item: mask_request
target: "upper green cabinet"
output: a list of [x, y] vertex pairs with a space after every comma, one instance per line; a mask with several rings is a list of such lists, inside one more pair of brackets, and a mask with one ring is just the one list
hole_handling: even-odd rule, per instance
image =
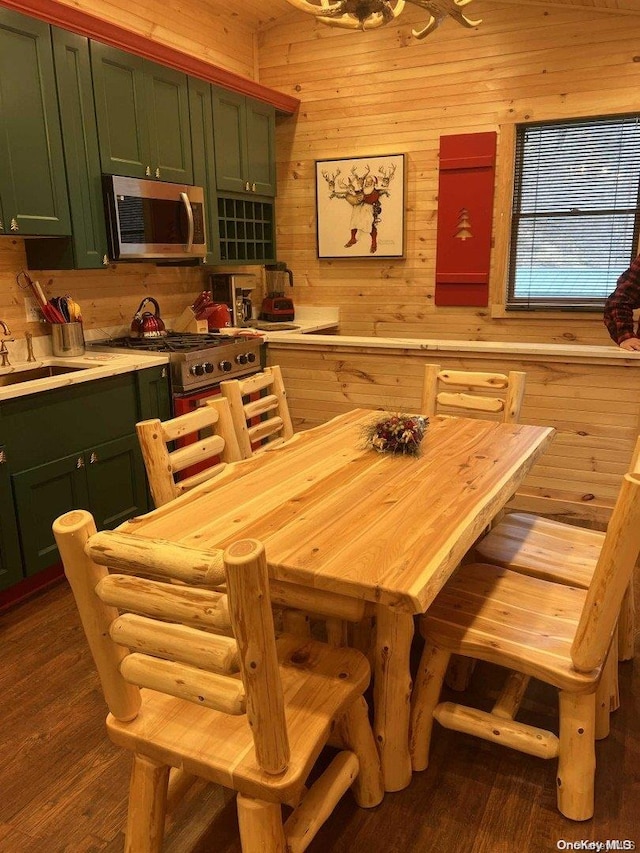
[[189, 184], [193, 184], [193, 175], [187, 81], [185, 74], [99, 43], [91, 41], [91, 59], [100, 145], [102, 171], [106, 173]]
[[218, 190], [267, 196], [275, 196], [275, 109], [269, 105], [238, 94], [213, 87], [213, 115], [217, 184]]
[[31, 269], [76, 269], [99, 268], [108, 264], [106, 228], [102, 193], [100, 160], [89, 52], [88, 38], [57, 28], [52, 28], [54, 58], [72, 227], [72, 237], [26, 241], [27, 262]]
[[2, 202], [2, 223], [0, 233], [20, 235], [69, 235], [71, 230], [52, 49], [50, 28], [48, 24], [21, 15], [0, 7], [0, 198]]

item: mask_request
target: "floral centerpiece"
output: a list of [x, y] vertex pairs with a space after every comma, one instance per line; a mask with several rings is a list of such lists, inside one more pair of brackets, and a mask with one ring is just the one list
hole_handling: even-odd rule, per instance
[[378, 451], [398, 454], [417, 455], [420, 451], [420, 445], [428, 423], [428, 418], [416, 415], [396, 414], [388, 414], [383, 418], [367, 426], [365, 432], [367, 446]]

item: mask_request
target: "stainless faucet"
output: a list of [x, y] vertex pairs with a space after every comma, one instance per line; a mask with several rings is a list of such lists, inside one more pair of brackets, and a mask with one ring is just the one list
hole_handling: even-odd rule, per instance
[[[0, 346], [0, 352], [1, 362], [0, 367], [5, 367], [10, 366], [9, 355], [6, 345], [7, 341], [12, 341], [15, 339], [6, 337], [2, 339]], [[11, 334], [11, 332], [4, 320], [0, 320], [0, 325], [7, 336]]]

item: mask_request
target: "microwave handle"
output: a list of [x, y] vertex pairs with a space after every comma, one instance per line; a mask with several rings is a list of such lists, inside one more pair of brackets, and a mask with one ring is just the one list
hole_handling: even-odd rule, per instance
[[193, 245], [194, 235], [194, 223], [193, 212], [188, 195], [184, 192], [180, 192], [180, 197], [184, 204], [186, 210], [188, 222], [188, 234], [186, 250], [190, 251]]

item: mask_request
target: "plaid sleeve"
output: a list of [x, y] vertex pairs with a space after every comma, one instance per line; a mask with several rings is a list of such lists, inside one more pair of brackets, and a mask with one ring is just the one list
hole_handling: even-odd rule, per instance
[[622, 274], [618, 280], [616, 289], [608, 298], [605, 303], [603, 320], [612, 339], [618, 344], [630, 338], [640, 336], [634, 331], [633, 314], [634, 309], [640, 308], [640, 254], [635, 259], [627, 271]]

